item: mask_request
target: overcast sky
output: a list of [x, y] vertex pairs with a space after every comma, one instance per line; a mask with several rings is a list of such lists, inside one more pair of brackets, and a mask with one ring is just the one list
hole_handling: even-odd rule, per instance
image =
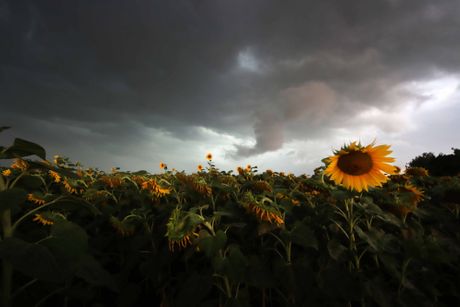
[[205, 163], [205, 154], [212, 151], [217, 167], [227, 170], [250, 163], [262, 169], [311, 174], [313, 169], [322, 165], [321, 160], [345, 143], [355, 140], [391, 144], [398, 165], [402, 167], [414, 157], [424, 152], [451, 153], [450, 147], [460, 148], [460, 4], [459, 0], [324, 0], [320, 1], [252, 0], [109, 0], [41, 1], [0, 0], [0, 126], [13, 126], [0, 135], [1, 145], [7, 145], [15, 136], [39, 143], [47, 149], [48, 155], [61, 154], [86, 165], [107, 170], [114, 166], [133, 171], [143, 169], [158, 173], [161, 160], [177, 170], [194, 171], [199, 163]]

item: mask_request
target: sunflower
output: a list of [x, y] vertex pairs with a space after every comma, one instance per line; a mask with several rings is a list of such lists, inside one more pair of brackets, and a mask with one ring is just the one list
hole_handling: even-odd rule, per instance
[[413, 185], [407, 182], [404, 186], [400, 186], [397, 191], [398, 201], [397, 205], [394, 206], [394, 211], [406, 220], [407, 215], [415, 210], [420, 202], [424, 199], [424, 192]]
[[11, 168], [20, 170], [24, 171], [28, 169], [29, 168], [29, 164], [26, 161], [19, 158], [18, 158], [14, 160], [14, 162], [11, 166]]
[[212, 194], [212, 189], [207, 183], [204, 178], [201, 177], [196, 175], [189, 175], [189, 176], [182, 173], [178, 173], [176, 177], [180, 182], [185, 184], [189, 188], [198, 193], [205, 196], [211, 196]]
[[55, 222], [46, 218], [41, 214], [35, 214], [35, 218], [34, 216], [33, 221], [34, 221], [41, 224], [45, 226], [48, 225], [53, 225], [54, 223]]
[[78, 192], [78, 190], [74, 187], [74, 183], [72, 181], [72, 183], [70, 182], [66, 179], [64, 179], [63, 183], [65, 188], [69, 193], [73, 194], [77, 194]]
[[252, 186], [254, 191], [257, 192], [264, 192], [264, 191], [268, 192], [272, 192], [272, 188], [270, 184], [266, 181], [262, 180], [254, 181]]
[[2, 171], [2, 175], [6, 177], [10, 176], [12, 173], [13, 172], [9, 169], [6, 169]]
[[49, 170], [49, 173], [50, 175], [53, 179], [55, 183], [59, 183], [61, 180], [61, 176], [56, 172], [52, 170]]
[[256, 216], [258, 220], [262, 221], [263, 222], [269, 222], [270, 224], [274, 224], [279, 227], [284, 224], [284, 221], [280, 213], [271, 208], [255, 203], [250, 203], [247, 207], [247, 211], [250, 212]]
[[113, 189], [114, 188], [116, 188], [122, 185], [123, 181], [121, 177], [115, 176], [104, 176], [99, 179], [105, 184], [105, 185]]
[[405, 170], [405, 174], [414, 177], [428, 177], [429, 175], [429, 174], [428, 170], [422, 167], [410, 167]]
[[149, 180], [142, 183], [142, 189], [147, 190], [149, 190], [152, 194], [154, 196], [158, 197], [162, 197], [166, 195], [170, 194], [171, 191], [167, 188], [164, 188], [160, 185], [159, 185], [155, 179], [149, 179]]
[[412, 184], [406, 183], [404, 187], [404, 190], [410, 193], [411, 193], [411, 195], [410, 199], [413, 204], [418, 204], [424, 197], [424, 192], [420, 190]]
[[27, 199], [32, 202], [39, 206], [45, 204], [46, 201], [38, 196], [31, 193], [30, 192], [27, 196]]
[[62, 163], [63, 161], [62, 157], [58, 156], [60, 155], [56, 155], [52, 158], [54, 158], [54, 163], [58, 165]]
[[395, 174], [395, 167], [387, 163], [395, 162], [395, 158], [387, 157], [392, 151], [389, 150], [390, 145], [382, 145], [376, 146], [372, 143], [366, 146], [353, 142], [346, 146], [342, 147], [341, 151], [334, 151], [335, 155], [330, 157], [324, 161], [328, 164], [325, 170], [325, 174], [329, 176], [337, 184], [343, 184], [346, 188], [355, 190], [359, 192], [366, 190], [370, 187], [380, 186], [389, 179], [382, 173]]
[[188, 246], [193, 244], [192, 238], [198, 237], [198, 233], [195, 231], [199, 228], [199, 224], [204, 221], [203, 217], [192, 212], [188, 212], [182, 211], [180, 207], [176, 207], [172, 212], [167, 224], [166, 223], [167, 229], [166, 236], [168, 239], [168, 246], [170, 251], [174, 252], [176, 245], [178, 248], [178, 250], [184, 249]]
[[165, 169], [166, 170], [167, 169], [167, 165], [165, 163], [161, 162], [159, 166], [160, 166], [161, 169]]
[[213, 154], [209, 153], [206, 155], [206, 159], [209, 161], [213, 160], [212, 159], [212, 155]]
[[134, 225], [133, 225], [126, 223], [126, 218], [122, 221], [121, 221], [117, 218], [113, 216], [111, 216], [109, 220], [112, 226], [120, 236], [125, 237], [127, 237], [133, 235], [135, 231], [135, 229]]
[[197, 167], [197, 169], [199, 172], [203, 171], [203, 167], [200, 163]]

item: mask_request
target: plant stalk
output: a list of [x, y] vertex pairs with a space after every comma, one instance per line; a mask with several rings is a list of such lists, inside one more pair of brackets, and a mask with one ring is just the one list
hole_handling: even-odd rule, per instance
[[[3, 258], [2, 264], [3, 268], [2, 277], [2, 288], [3, 286], [2, 295], [2, 306], [7, 307], [11, 306], [12, 279], [13, 269], [12, 264], [7, 260]], [[11, 238], [13, 233], [11, 223], [11, 210], [9, 209], [3, 212], [1, 218], [2, 227], [3, 233], [3, 240]]]

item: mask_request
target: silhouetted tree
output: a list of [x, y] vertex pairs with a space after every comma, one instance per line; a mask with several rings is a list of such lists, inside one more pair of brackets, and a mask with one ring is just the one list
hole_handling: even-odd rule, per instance
[[452, 176], [460, 174], [460, 149], [452, 148], [454, 154], [445, 154], [441, 153], [436, 156], [432, 153], [424, 153], [420, 156], [415, 157], [412, 161], [408, 163], [408, 167], [422, 167], [428, 170], [429, 174], [433, 176]]

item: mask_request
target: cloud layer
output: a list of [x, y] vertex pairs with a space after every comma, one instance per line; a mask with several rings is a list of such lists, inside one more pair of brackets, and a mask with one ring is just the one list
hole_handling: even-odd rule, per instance
[[[132, 160], [159, 159], [165, 154], [182, 160], [181, 146], [195, 147], [189, 151], [216, 150], [236, 163], [255, 156], [264, 161], [274, 152], [283, 153], [293, 152], [304, 168], [313, 166], [300, 156], [302, 146], [323, 148], [312, 153], [315, 157], [329, 149], [323, 144], [339, 145], [351, 137], [360, 138], [374, 137], [403, 144], [404, 136], [422, 131], [418, 119], [410, 116], [428, 104], [435, 108], [458, 112], [458, 84], [460, 69], [460, 1], [441, 0], [434, 3], [428, 0], [391, 0], [345, 2], [340, 0], [283, 2], [272, 0], [242, 1], [205, 0], [155, 1], [68, 1], [60, 4], [53, 1], [26, 1], [0, 0], [0, 33], [3, 42], [0, 51], [0, 123], [14, 127], [14, 134], [39, 141], [53, 150], [84, 158], [90, 163], [103, 164], [106, 156], [121, 157], [112, 161], [134, 169]], [[434, 84], [435, 89], [426, 92], [420, 85]], [[154, 153], [154, 157], [140, 153], [140, 149]], [[208, 131], [220, 136], [218, 144]]]

